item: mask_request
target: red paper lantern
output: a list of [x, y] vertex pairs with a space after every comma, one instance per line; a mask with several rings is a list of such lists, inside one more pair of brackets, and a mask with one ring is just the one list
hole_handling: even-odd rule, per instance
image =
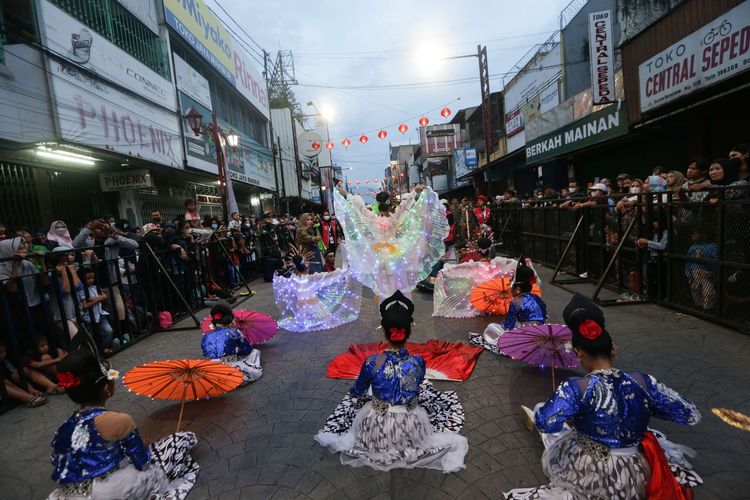
[[342, 185], [342, 181], [339, 181], [338, 184], [340, 187]]
[[369, 179], [367, 179], [366, 181], [365, 179], [365, 184], [369, 184]]
[[347, 185], [351, 185], [352, 181], [347, 181]]
[[379, 139], [383, 139], [386, 138], [387, 134], [388, 133], [384, 130], [380, 130], [377, 135]]
[[396, 176], [394, 175], [392, 175], [392, 179], [395, 180], [396, 178]]
[[360, 183], [360, 182], [358, 179], [356, 182], [356, 185], [359, 185]]
[[373, 180], [374, 183], [376, 183], [380, 181], [376, 178], [374, 179]]
[[351, 141], [347, 138], [346, 138], [342, 140], [342, 144], [346, 149], [351, 143]]
[[422, 127], [426, 127], [429, 123], [429, 119], [426, 117], [422, 117], [421, 119], [420, 117], [419, 123]]
[[364, 134], [360, 136], [359, 141], [359, 142], [363, 144], [368, 142], [368, 137]]
[[316, 150], [320, 149], [321, 145], [321, 144], [317, 142], [313, 142], [311, 145], [311, 147], [315, 150]]
[[326, 147], [329, 151], [333, 149], [334, 147], [334, 143], [332, 141], [328, 141], [326, 144]]
[[383, 183], [387, 182], [387, 178], [385, 176], [383, 179]]
[[407, 133], [408, 127], [407, 125], [402, 123], [402, 124], [399, 125], [398, 130], [400, 132], [403, 134]]
[[443, 118], [445, 118], [449, 117], [452, 113], [452, 112], [448, 107], [444, 107], [441, 111], [440, 113]]

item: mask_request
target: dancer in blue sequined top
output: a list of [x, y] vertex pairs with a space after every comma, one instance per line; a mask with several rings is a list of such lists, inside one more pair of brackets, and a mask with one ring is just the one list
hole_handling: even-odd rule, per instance
[[204, 334], [201, 343], [204, 357], [224, 363], [237, 369], [243, 374], [243, 385], [259, 379], [262, 375], [262, 368], [260, 362], [260, 351], [254, 348], [241, 331], [234, 327], [234, 315], [231, 307], [223, 303], [217, 303], [211, 310], [212, 325], [214, 329]]
[[[342, 464], [354, 466], [367, 466], [383, 471], [399, 468], [421, 467], [438, 469], [444, 472], [454, 472], [464, 467], [464, 458], [468, 450], [468, 441], [457, 433], [463, 425], [463, 411], [455, 393], [441, 393], [425, 380], [426, 367], [423, 358], [408, 353], [404, 346], [411, 333], [414, 304], [399, 291], [381, 303], [381, 323], [388, 346], [385, 352], [371, 355], [364, 361], [359, 375], [349, 393], [328, 420], [325, 427], [315, 436], [315, 440], [332, 451], [341, 453], [340, 457]], [[373, 397], [367, 395], [371, 388]]]
[[534, 412], [522, 406], [522, 415], [528, 429], [540, 432], [545, 448], [542, 460], [545, 473], [550, 477], [551, 483], [543, 487], [514, 489], [506, 494], [506, 498], [527, 499], [550, 498], [576, 498], [609, 499], [615, 491], [619, 499], [668, 498], [677, 499], [693, 498], [690, 488], [703, 482], [684, 456], [695, 454], [689, 448], [672, 443], [662, 434], [647, 428], [652, 416], [686, 425], [695, 425], [702, 417], [695, 405], [650, 375], [636, 371], [626, 373], [612, 366], [617, 352], [606, 328], [604, 315], [598, 307], [577, 293], [563, 312], [563, 319], [572, 332], [572, 344], [581, 365], [588, 373], [583, 377], [574, 377], [562, 383], [547, 401], [537, 405]]
[[198, 441], [193, 433], [183, 432], [170, 435], [148, 446], [145, 445], [132, 418], [126, 414], [107, 410], [104, 406], [114, 392], [117, 373], [101, 363], [94, 350], [80, 349], [72, 352], [58, 364], [58, 382], [66, 388], [68, 396], [82, 406], [60, 426], [53, 439], [51, 459], [54, 469], [52, 477], [60, 486], [49, 495], [48, 499], [125, 499], [162, 498], [167, 495], [176, 499], [184, 499], [195, 484], [198, 468], [189, 455], [190, 450]]
[[402, 348], [397, 350], [388, 350], [381, 354], [371, 355], [365, 362], [359, 375], [350, 391], [354, 398], [364, 396], [371, 386], [373, 396], [391, 405], [407, 405], [419, 396], [420, 385], [424, 379], [426, 369], [424, 360], [420, 356], [410, 355], [406, 349]]

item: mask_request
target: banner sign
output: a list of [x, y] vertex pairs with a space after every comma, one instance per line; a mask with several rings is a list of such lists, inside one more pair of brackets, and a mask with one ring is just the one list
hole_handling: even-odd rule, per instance
[[177, 85], [177, 89], [201, 104], [207, 109], [212, 110], [212, 104], [209, 84], [208, 80], [201, 75], [186, 62], [175, 54], [173, 54], [174, 60], [175, 79]]
[[55, 106], [55, 112], [62, 138], [70, 141], [135, 157], [182, 169], [183, 156], [177, 115], [173, 112], [113, 87], [64, 60], [50, 58], [49, 63]]
[[750, 0], [735, 7], [708, 24], [639, 65], [640, 109], [644, 112], [663, 105], [696, 91], [732, 77], [750, 68]]
[[505, 116], [505, 124], [506, 136], [510, 137], [516, 134], [524, 129], [523, 115], [520, 109], [515, 110], [517, 111], [510, 113]]
[[164, 0], [165, 21], [247, 99], [265, 118], [270, 116], [266, 82], [255, 68], [255, 61], [234, 38], [223, 23], [202, 0]]
[[100, 185], [103, 192], [149, 188], [153, 187], [153, 181], [149, 170], [131, 170], [120, 172], [109, 172], [100, 174]]
[[73, 63], [108, 81], [121, 86], [152, 102], [174, 111], [176, 103], [174, 85], [168, 80], [149, 68], [93, 30], [88, 28], [80, 21], [72, 17], [48, 1], [39, 3], [43, 19], [46, 47], [56, 55]]
[[460, 125], [456, 124], [445, 124], [424, 127], [420, 127], [420, 137], [423, 157], [440, 156], [451, 156], [454, 150], [461, 147]]
[[526, 161], [527, 165], [548, 159], [626, 134], [628, 129], [625, 103], [618, 103], [606, 107], [549, 134], [544, 135], [528, 143], [526, 147]]
[[[457, 187], [472, 183], [470, 179], [460, 179], [473, 171], [474, 171], [477, 165], [476, 149], [470, 148], [460, 148], [455, 150], [454, 161], [455, 178]], [[470, 155], [473, 155], [473, 165], [470, 165]], [[470, 150], [473, 153], [469, 153]]]
[[593, 105], [613, 103], [615, 99], [614, 68], [615, 63], [612, 30], [611, 10], [589, 13], [589, 41], [591, 68], [591, 76], [593, 95]]
[[475, 148], [464, 148], [466, 166], [472, 169], [478, 166], [478, 159], [477, 152]]
[[[228, 165], [229, 176], [234, 180], [272, 190], [276, 190], [274, 174], [273, 158], [271, 152], [245, 134], [237, 132], [240, 137], [240, 143], [236, 152], [226, 145], [224, 150]], [[218, 169], [216, 151], [213, 139], [202, 132], [200, 136], [196, 137], [187, 123], [187, 118], [183, 118], [185, 121], [183, 129], [187, 152], [188, 166], [218, 175]], [[184, 94], [178, 93], [179, 98], [182, 109], [196, 108], [207, 120], [211, 115], [211, 111]], [[225, 131], [233, 130], [232, 126], [221, 120], [217, 120], [220, 127]]]
[[204, 205], [221, 205], [222, 197], [216, 196], [197, 194], [195, 200], [197, 204]]

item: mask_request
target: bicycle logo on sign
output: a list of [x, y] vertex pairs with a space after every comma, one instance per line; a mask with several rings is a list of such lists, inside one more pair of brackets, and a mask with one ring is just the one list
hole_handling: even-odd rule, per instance
[[721, 37], [725, 36], [731, 32], [732, 26], [730, 22], [725, 18], [720, 25], [714, 28], [707, 32], [704, 38], [703, 43], [705, 45], [710, 45], [717, 37]]

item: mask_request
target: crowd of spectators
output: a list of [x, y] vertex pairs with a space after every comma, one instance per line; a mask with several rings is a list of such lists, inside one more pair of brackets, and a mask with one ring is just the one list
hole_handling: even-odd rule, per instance
[[305, 213], [298, 217], [265, 212], [260, 216], [231, 213], [228, 222], [220, 216], [201, 216], [194, 200], [186, 200], [184, 213], [169, 219], [156, 209], [144, 226], [134, 226], [127, 220], [109, 214], [90, 220], [79, 228], [69, 227], [63, 220], [55, 220], [47, 227], [32, 230], [26, 227], [8, 228], [0, 222], [0, 318], [4, 322], [0, 336], [0, 400], [14, 399], [30, 406], [45, 404], [47, 395], [61, 392], [55, 381], [55, 366], [84, 336], [94, 339], [102, 353], [111, 354], [154, 330], [170, 328], [176, 319], [222, 300], [232, 303], [251, 292], [246, 283], [262, 274], [268, 280], [289, 265], [291, 257], [303, 251], [310, 253], [311, 272], [333, 271], [333, 255], [343, 235], [340, 225], [327, 211], [320, 214]]

